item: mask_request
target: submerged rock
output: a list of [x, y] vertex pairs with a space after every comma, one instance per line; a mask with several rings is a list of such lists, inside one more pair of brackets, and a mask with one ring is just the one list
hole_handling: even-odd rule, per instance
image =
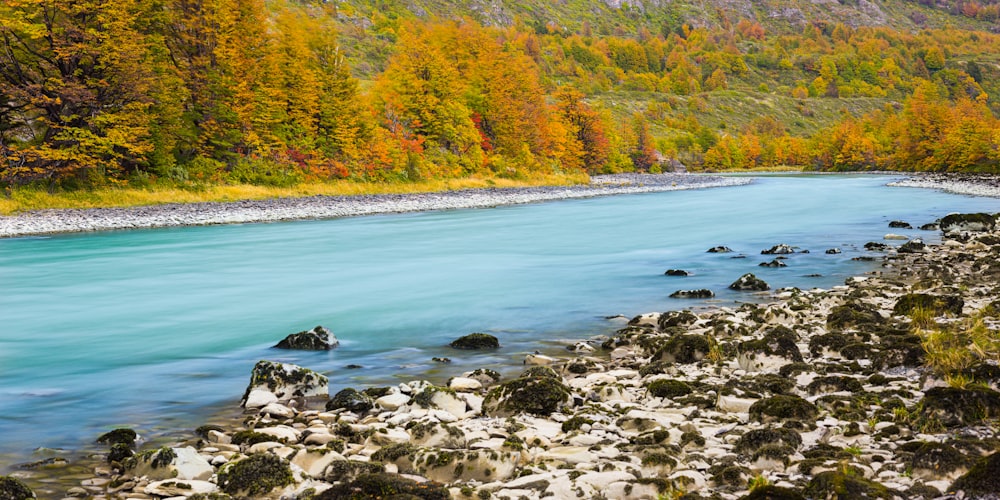
[[326, 328], [322, 326], [317, 326], [309, 330], [288, 335], [284, 339], [274, 346], [274, 348], [300, 350], [311, 350], [315, 351], [326, 350], [330, 350], [339, 346], [339, 340]]
[[887, 244], [878, 242], [869, 242], [864, 245], [864, 249], [871, 251], [884, 251], [889, 249], [891, 247]]
[[760, 254], [769, 255], [775, 255], [792, 254], [796, 251], [790, 246], [786, 244], [779, 244], [771, 247], [770, 249], [762, 250]]
[[788, 266], [782, 260], [775, 259], [769, 262], [763, 262], [759, 264], [759, 267], [777, 268], [786, 267]]
[[893, 220], [888, 225], [889, 228], [893, 228], [912, 229], [912, 225], [910, 223], [903, 221]]
[[698, 289], [696, 290], [679, 290], [672, 293], [669, 297], [672, 298], [703, 299], [712, 298], [716, 295], [711, 290], [705, 289]]
[[730, 253], [734, 251], [730, 248], [726, 246], [717, 246], [711, 248], [707, 250], [707, 253]]
[[837, 248], [826, 249], [825, 253], [831, 255], [840, 254], [842, 253], [841, 249]]
[[770, 286], [764, 281], [758, 278], [753, 273], [746, 273], [729, 286], [730, 289], [742, 291], [765, 291], [770, 289]]
[[466, 350], [495, 349], [500, 347], [499, 340], [495, 336], [483, 333], [472, 333], [461, 337], [453, 341], [449, 344], [452, 348]]
[[118, 428], [103, 434], [97, 438], [96, 442], [112, 446], [116, 444], [125, 444], [133, 447], [138, 436], [134, 430], [127, 428]]
[[684, 277], [692, 275], [687, 271], [679, 269], [670, 269], [663, 273], [667, 276], [680, 277]]

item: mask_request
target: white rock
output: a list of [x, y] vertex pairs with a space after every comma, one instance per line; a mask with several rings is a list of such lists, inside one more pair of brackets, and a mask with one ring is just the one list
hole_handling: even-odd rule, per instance
[[201, 480], [188, 480], [168, 479], [149, 483], [143, 490], [146, 494], [164, 497], [187, 497], [196, 494], [209, 494], [218, 491], [218, 487], [214, 484], [210, 482]]
[[297, 430], [291, 427], [284, 425], [279, 425], [277, 426], [254, 429], [260, 433], [276, 437], [278, 441], [283, 441], [289, 443], [296, 443], [300, 440], [301, 433]]
[[469, 392], [479, 390], [483, 387], [481, 382], [474, 379], [462, 377], [455, 377], [450, 380], [448, 388], [460, 392]]
[[576, 482], [590, 485], [597, 489], [602, 490], [612, 483], [622, 481], [633, 481], [636, 479], [634, 475], [630, 473], [622, 471], [611, 471], [609, 472], [592, 472], [583, 474], [576, 479]]
[[391, 394], [379, 398], [375, 401], [378, 406], [390, 411], [394, 411], [398, 409], [409, 402], [410, 397], [401, 393]]
[[320, 477], [329, 464], [336, 460], [346, 460], [343, 456], [335, 451], [327, 450], [322, 451], [302, 449], [289, 461], [299, 467], [306, 473], [314, 477]]
[[278, 401], [278, 397], [273, 393], [269, 391], [260, 389], [255, 389], [250, 391], [244, 404], [247, 409], [252, 409], [261, 408]]
[[750, 398], [741, 398], [734, 396], [728, 396], [720, 394], [717, 400], [716, 407], [719, 411], [731, 413], [745, 413], [749, 412], [749, 408], [758, 400]]
[[478, 395], [470, 393], [460, 393], [459, 397], [465, 401], [470, 411], [474, 414], [478, 414], [482, 412], [482, 405], [483, 407], [484, 398]]
[[262, 414], [268, 415], [275, 418], [288, 419], [294, 418], [295, 414], [294, 410], [282, 404], [275, 402], [267, 405], [260, 410], [261, 415]]
[[171, 465], [176, 471], [176, 478], [187, 480], [208, 480], [214, 473], [214, 469], [211, 464], [192, 447], [174, 448], [176, 456]]
[[436, 391], [431, 398], [431, 403], [435, 406], [453, 415], [457, 418], [464, 418], [467, 412], [466, 402], [455, 395], [444, 391]]
[[539, 458], [543, 460], [561, 461], [570, 464], [591, 463], [595, 462], [597, 458], [595, 454], [587, 449], [589, 447], [578, 446], [574, 447], [566, 446], [561, 447], [557, 447], [544, 451], [539, 454]]
[[549, 365], [554, 363], [555, 359], [551, 357], [545, 355], [537, 354], [529, 354], [525, 357], [524, 364], [527, 365]]
[[634, 356], [634, 350], [624, 347], [616, 347], [610, 354], [610, 359], [614, 360], [625, 359], [629, 358]]
[[323, 446], [338, 439], [338, 437], [327, 432], [312, 432], [303, 439], [303, 444], [317, 446]]
[[207, 434], [207, 441], [211, 443], [227, 444], [231, 444], [231, 437], [225, 433], [215, 430], [210, 430]]
[[907, 236], [891, 233], [884, 235], [884, 240], [906, 240], [910, 239]]
[[410, 441], [410, 437], [409, 433], [402, 429], [396, 428], [384, 429], [385, 432], [376, 432], [371, 435], [371, 442], [383, 446], [394, 444], [405, 443]]

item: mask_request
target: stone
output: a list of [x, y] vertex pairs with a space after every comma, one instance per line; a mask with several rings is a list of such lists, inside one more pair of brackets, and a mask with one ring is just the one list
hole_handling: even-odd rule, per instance
[[694, 299], [703, 299], [712, 298], [716, 295], [711, 290], [705, 289], [697, 289], [695, 290], [679, 290], [672, 293], [669, 297], [671, 298]]
[[323, 350], [330, 350], [339, 346], [339, 340], [326, 328], [322, 326], [317, 326], [309, 330], [290, 334], [273, 347], [280, 349], [307, 350], [320, 351]]
[[344, 481], [314, 496], [314, 500], [340, 500], [350, 498], [419, 498], [423, 500], [450, 500], [451, 496], [448, 490], [442, 484], [430, 481], [419, 482], [411, 478], [401, 475], [385, 473], [363, 473], [352, 479]]
[[694, 324], [698, 319], [698, 317], [689, 311], [672, 311], [664, 312], [656, 318], [655, 325], [661, 330], [666, 330], [673, 327], [682, 326], [686, 326]]
[[219, 488], [213, 483], [202, 480], [188, 480], [168, 479], [149, 483], [143, 490], [147, 494], [162, 497], [187, 497], [198, 494], [207, 495], [217, 492]]
[[35, 493], [26, 485], [20, 480], [14, 477], [8, 476], [0, 476], [0, 498], [7, 500], [27, 500], [36, 498]]
[[996, 452], [977, 461], [968, 472], [957, 479], [948, 490], [952, 492], [963, 492], [966, 499], [996, 500], [1000, 491], [1000, 452]]
[[523, 363], [526, 365], [550, 365], [556, 362], [555, 358], [549, 356], [538, 354], [527, 354]]
[[273, 393], [267, 390], [254, 389], [247, 394], [243, 402], [243, 406], [248, 409], [255, 409], [264, 407], [270, 404], [278, 402], [278, 397]]
[[912, 225], [904, 221], [893, 220], [889, 222], [888, 227], [891, 228], [912, 229]]
[[768, 262], [761, 262], [758, 266], [760, 267], [775, 268], [788, 267], [782, 260], [774, 259]]
[[984, 213], [975, 213], [971, 214], [950, 214], [941, 219], [939, 226], [941, 231], [946, 235], [950, 236], [957, 235], [968, 232], [981, 232], [990, 231], [994, 229], [996, 222], [996, 217], [992, 215]]
[[271, 392], [281, 401], [286, 401], [295, 398], [307, 398], [328, 395], [328, 378], [309, 369], [292, 364], [261, 360], [253, 368], [250, 382], [245, 392], [241, 405], [245, 407], [253, 390], [262, 390]]
[[883, 236], [884, 241], [885, 240], [906, 240], [910, 239], [906, 236], [893, 233], [889, 233]]
[[410, 397], [401, 393], [394, 393], [379, 398], [375, 400], [375, 404], [386, 410], [394, 411], [410, 402]]
[[833, 255], [842, 253], [841, 249], [837, 248], [830, 248], [832, 249], [828, 249], [824, 252], [827, 254]]
[[125, 467], [132, 474], [138, 477], [144, 476], [153, 480], [170, 479], [193, 480], [208, 480], [214, 473], [214, 467], [192, 447], [174, 448], [164, 447], [154, 450], [149, 450], [138, 454], [126, 460]]
[[483, 403], [483, 412], [490, 416], [508, 416], [520, 413], [527, 413], [540, 416], [548, 416], [570, 401], [571, 392], [559, 376], [552, 372], [551, 376], [535, 372], [529, 375], [526, 371], [522, 376], [514, 380], [500, 384], [488, 393]]
[[705, 335], [686, 335], [673, 336], [659, 348], [654, 354], [652, 359], [663, 361], [669, 363], [678, 363], [682, 364], [695, 363], [705, 358], [711, 350], [711, 343]]
[[938, 422], [946, 427], [957, 427], [977, 424], [989, 419], [1000, 417], [1000, 392], [987, 388], [973, 386], [968, 388], [940, 387], [934, 387], [926, 391], [918, 406], [920, 416], [925, 419]]
[[711, 248], [707, 250], [707, 253], [730, 253], [734, 251], [730, 248], [725, 246], [717, 246]]
[[923, 240], [919, 238], [914, 239], [909, 241], [900, 246], [897, 250], [897, 252], [902, 253], [922, 253], [926, 251], [927, 247]]
[[917, 310], [922, 310], [936, 316], [948, 314], [956, 316], [960, 316], [964, 307], [964, 300], [960, 297], [956, 295], [950, 295], [946, 296], [921, 293], [912, 293], [901, 296], [893, 307], [893, 314], [900, 315], [908, 315]]
[[840, 499], [857, 498], [872, 498], [889, 499], [895, 497], [886, 487], [856, 474], [850, 474], [840, 470], [835, 471], [828, 471], [817, 474], [810, 480], [805, 489], [806, 496], [812, 498], [836, 498]]
[[218, 471], [218, 485], [227, 494], [240, 497], [264, 497], [276, 488], [287, 486], [295, 482], [289, 462], [275, 455], [265, 453], [252, 455], [244, 459], [228, 463]]
[[684, 277], [689, 276], [692, 274], [686, 270], [676, 269], [669, 269], [664, 273], [666, 276], [679, 277]]
[[480, 381], [475, 379], [462, 377], [453, 377], [448, 382], [448, 387], [453, 390], [460, 392], [473, 392], [482, 389], [483, 385]]
[[815, 405], [798, 396], [790, 395], [777, 395], [770, 398], [763, 399], [753, 404], [749, 410], [750, 420], [765, 423], [790, 421], [795, 420], [810, 424], [818, 414], [819, 410]]
[[450, 343], [449, 346], [456, 349], [469, 350], [496, 349], [500, 347], [499, 340], [495, 336], [483, 333], [471, 333], [455, 340]]
[[352, 388], [345, 388], [336, 394], [326, 403], [325, 408], [328, 411], [333, 411], [339, 409], [345, 409], [352, 412], [359, 413], [364, 413], [372, 409], [375, 405], [375, 401], [371, 396]]
[[103, 434], [97, 438], [97, 442], [111, 446], [115, 444], [125, 444], [130, 447], [134, 446], [137, 438], [137, 434], [134, 430], [126, 428], [118, 428]]
[[665, 379], [658, 379], [651, 382], [647, 385], [647, 389], [652, 396], [663, 398], [674, 398], [684, 396], [690, 394], [693, 390], [691, 386], [687, 383], [679, 380]]
[[869, 242], [864, 245], [864, 249], [871, 251], [883, 251], [887, 250], [891, 247], [885, 243], [875, 242]]
[[295, 411], [288, 407], [276, 402], [267, 405], [259, 410], [259, 413], [263, 415], [267, 415], [273, 418], [286, 419], [294, 418], [295, 414]]
[[741, 291], [765, 291], [771, 289], [768, 284], [751, 273], [746, 273], [729, 286], [730, 289]]
[[796, 251], [790, 246], [786, 244], [779, 244], [771, 247], [770, 249], [762, 250], [760, 254], [767, 255], [777, 255], [792, 254]]

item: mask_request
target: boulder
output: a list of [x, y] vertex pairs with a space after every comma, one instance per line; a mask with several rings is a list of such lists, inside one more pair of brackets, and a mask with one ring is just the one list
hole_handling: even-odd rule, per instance
[[940, 229], [945, 235], [952, 236], [968, 232], [981, 232], [990, 231], [994, 229], [996, 222], [996, 216], [984, 213], [974, 213], [972, 214], [950, 214], [941, 219], [939, 225]]
[[810, 498], [834, 498], [838, 499], [871, 498], [889, 499], [896, 497], [885, 486], [867, 479], [862, 475], [849, 471], [838, 470], [834, 471], [826, 471], [815, 475], [806, 486], [805, 491], [806, 496]]
[[223, 491], [230, 495], [240, 497], [264, 497], [271, 493], [275, 488], [279, 488], [292, 484], [294, 479], [289, 462], [275, 455], [265, 453], [252, 455], [244, 459], [228, 463], [219, 470], [218, 477], [218, 484]]
[[483, 333], [471, 333], [455, 340], [450, 343], [450, 347], [457, 349], [468, 350], [495, 349], [500, 347], [499, 340], [495, 336]]
[[17, 478], [9, 476], [0, 476], [0, 498], [7, 500], [25, 500], [37, 498], [30, 488]]
[[117, 444], [125, 444], [133, 447], [138, 436], [134, 430], [126, 428], [118, 428], [103, 434], [97, 438], [97, 443], [106, 444], [110, 446]]
[[912, 229], [912, 225], [904, 221], [893, 220], [888, 225], [889, 228]]
[[827, 254], [833, 255], [842, 253], [841, 249], [837, 248], [830, 248], [832, 249], [828, 249], [824, 252]]
[[274, 394], [278, 401], [286, 401], [295, 398], [306, 398], [328, 395], [328, 381], [327, 377], [308, 369], [292, 364], [261, 360], [253, 368], [250, 382], [245, 392], [241, 405], [247, 407], [250, 397], [254, 391], [265, 391]]
[[753, 429], [743, 434], [735, 444], [734, 451], [740, 455], [751, 456], [765, 446], [772, 445], [777, 445], [791, 448], [794, 452], [802, 443], [802, 437], [795, 431], [791, 429], [766, 427], [768, 428]]
[[751, 273], [746, 273], [729, 286], [730, 289], [741, 291], [763, 291], [771, 289], [768, 284]]
[[875, 242], [869, 242], [864, 245], [864, 249], [871, 251], [883, 251], [887, 250], [891, 247], [885, 243]]
[[683, 381], [670, 379], [658, 379], [651, 382], [647, 385], [647, 389], [652, 396], [663, 398], [673, 398], [685, 396], [691, 393], [693, 389], [689, 384]]
[[774, 259], [769, 262], [763, 262], [759, 264], [759, 267], [777, 268], [786, 267], [788, 266], [782, 260]]
[[421, 482], [398, 474], [382, 473], [363, 473], [352, 479], [336, 484], [332, 487], [314, 496], [314, 500], [340, 500], [350, 498], [418, 498], [424, 500], [449, 500], [453, 497], [442, 484], [431, 481]]
[[539, 416], [548, 416], [570, 401], [571, 390], [556, 373], [547, 367], [537, 367], [524, 372], [519, 378], [500, 384], [488, 392], [483, 404], [483, 413], [489, 416], [498, 417], [504, 417], [520, 413], [527, 413]]
[[322, 326], [317, 326], [312, 329], [291, 334], [286, 337], [273, 347], [283, 349], [306, 350], [320, 351], [323, 350], [330, 350], [339, 346], [339, 340], [326, 328]]
[[707, 253], [730, 253], [734, 251], [730, 248], [726, 246], [717, 246], [711, 248], [707, 250]]
[[366, 394], [351, 388], [345, 388], [337, 393], [326, 403], [325, 408], [328, 412], [339, 409], [345, 409], [352, 412], [359, 413], [364, 413], [376, 406], [373, 398]]
[[692, 274], [687, 271], [678, 269], [669, 269], [664, 273], [666, 276], [683, 277], [689, 276]]
[[946, 427], [958, 427], [978, 424], [989, 419], [1000, 417], [1000, 393], [991, 389], [973, 386], [965, 389], [950, 387], [934, 387], [926, 391], [918, 406], [920, 417], [926, 420], [939, 423]]
[[703, 299], [712, 298], [716, 295], [711, 290], [705, 289], [697, 289], [695, 290], [679, 290], [672, 293], [669, 297], [671, 298], [694, 299]]
[[900, 253], [922, 253], [926, 251], [926, 246], [921, 238], [916, 238], [901, 245], [897, 250]]
[[893, 313], [897, 315], [908, 315], [917, 310], [922, 310], [937, 316], [948, 314], [956, 316], [961, 315], [964, 307], [964, 300], [958, 296], [943, 296], [920, 293], [912, 293], [901, 296], [897, 301], [893, 309]]
[[698, 317], [689, 311], [685, 310], [683, 311], [671, 311], [665, 312], [658, 316], [656, 320], [656, 326], [660, 329], [664, 331], [671, 327], [691, 325], [697, 321]]
[[884, 241], [885, 240], [906, 240], [910, 239], [906, 236], [893, 233], [889, 233], [883, 236]]
[[207, 480], [214, 474], [214, 470], [210, 463], [204, 458], [193, 447], [175, 448], [163, 447], [158, 449], [145, 451], [127, 459], [124, 464], [126, 469], [132, 474], [138, 477], [144, 476], [154, 480], [174, 479], [189, 480]]
[[652, 360], [670, 363], [686, 364], [698, 362], [705, 358], [711, 350], [711, 343], [705, 335], [690, 335], [686, 334], [672, 337], [659, 348], [653, 355]]
[[913, 452], [909, 467], [914, 477], [929, 481], [936, 481], [944, 479], [953, 481], [968, 471], [971, 460], [953, 446], [946, 443], [928, 442], [923, 444]]
[[188, 497], [192, 495], [209, 495], [218, 491], [218, 487], [213, 483], [206, 481], [201, 481], [169, 479], [149, 483], [143, 490], [147, 495], [153, 495], [159, 497]]
[[919, 228], [920, 230], [931, 231], [935, 231], [940, 229], [939, 223], [937, 222], [930, 222], [932, 223], [927, 223], [920, 226]]
[[792, 254], [796, 251], [790, 246], [786, 244], [779, 244], [771, 247], [770, 249], [762, 250], [760, 254], [767, 255], [777, 255]]
[[812, 424], [818, 414], [819, 410], [815, 405], [798, 396], [792, 395], [777, 395], [770, 398], [759, 400], [750, 407], [749, 414], [751, 420], [764, 423], [783, 422], [792, 420], [801, 422], [808, 425]]

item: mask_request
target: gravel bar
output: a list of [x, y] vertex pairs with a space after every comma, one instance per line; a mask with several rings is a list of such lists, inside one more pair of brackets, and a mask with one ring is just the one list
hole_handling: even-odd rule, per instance
[[318, 219], [437, 210], [478, 208], [590, 197], [744, 185], [752, 182], [752, 178], [742, 178], [681, 174], [618, 174], [594, 177], [589, 185], [518, 188], [490, 188], [415, 194], [391, 194], [356, 196], [322, 196], [182, 204], [169, 204], [121, 208], [39, 210], [10, 216], [0, 216], [0, 238], [59, 233], [149, 228]]
[[986, 174], [920, 174], [887, 184], [896, 187], [907, 187], [931, 189], [936, 189], [955, 194], [1000, 198], [1000, 176]]

